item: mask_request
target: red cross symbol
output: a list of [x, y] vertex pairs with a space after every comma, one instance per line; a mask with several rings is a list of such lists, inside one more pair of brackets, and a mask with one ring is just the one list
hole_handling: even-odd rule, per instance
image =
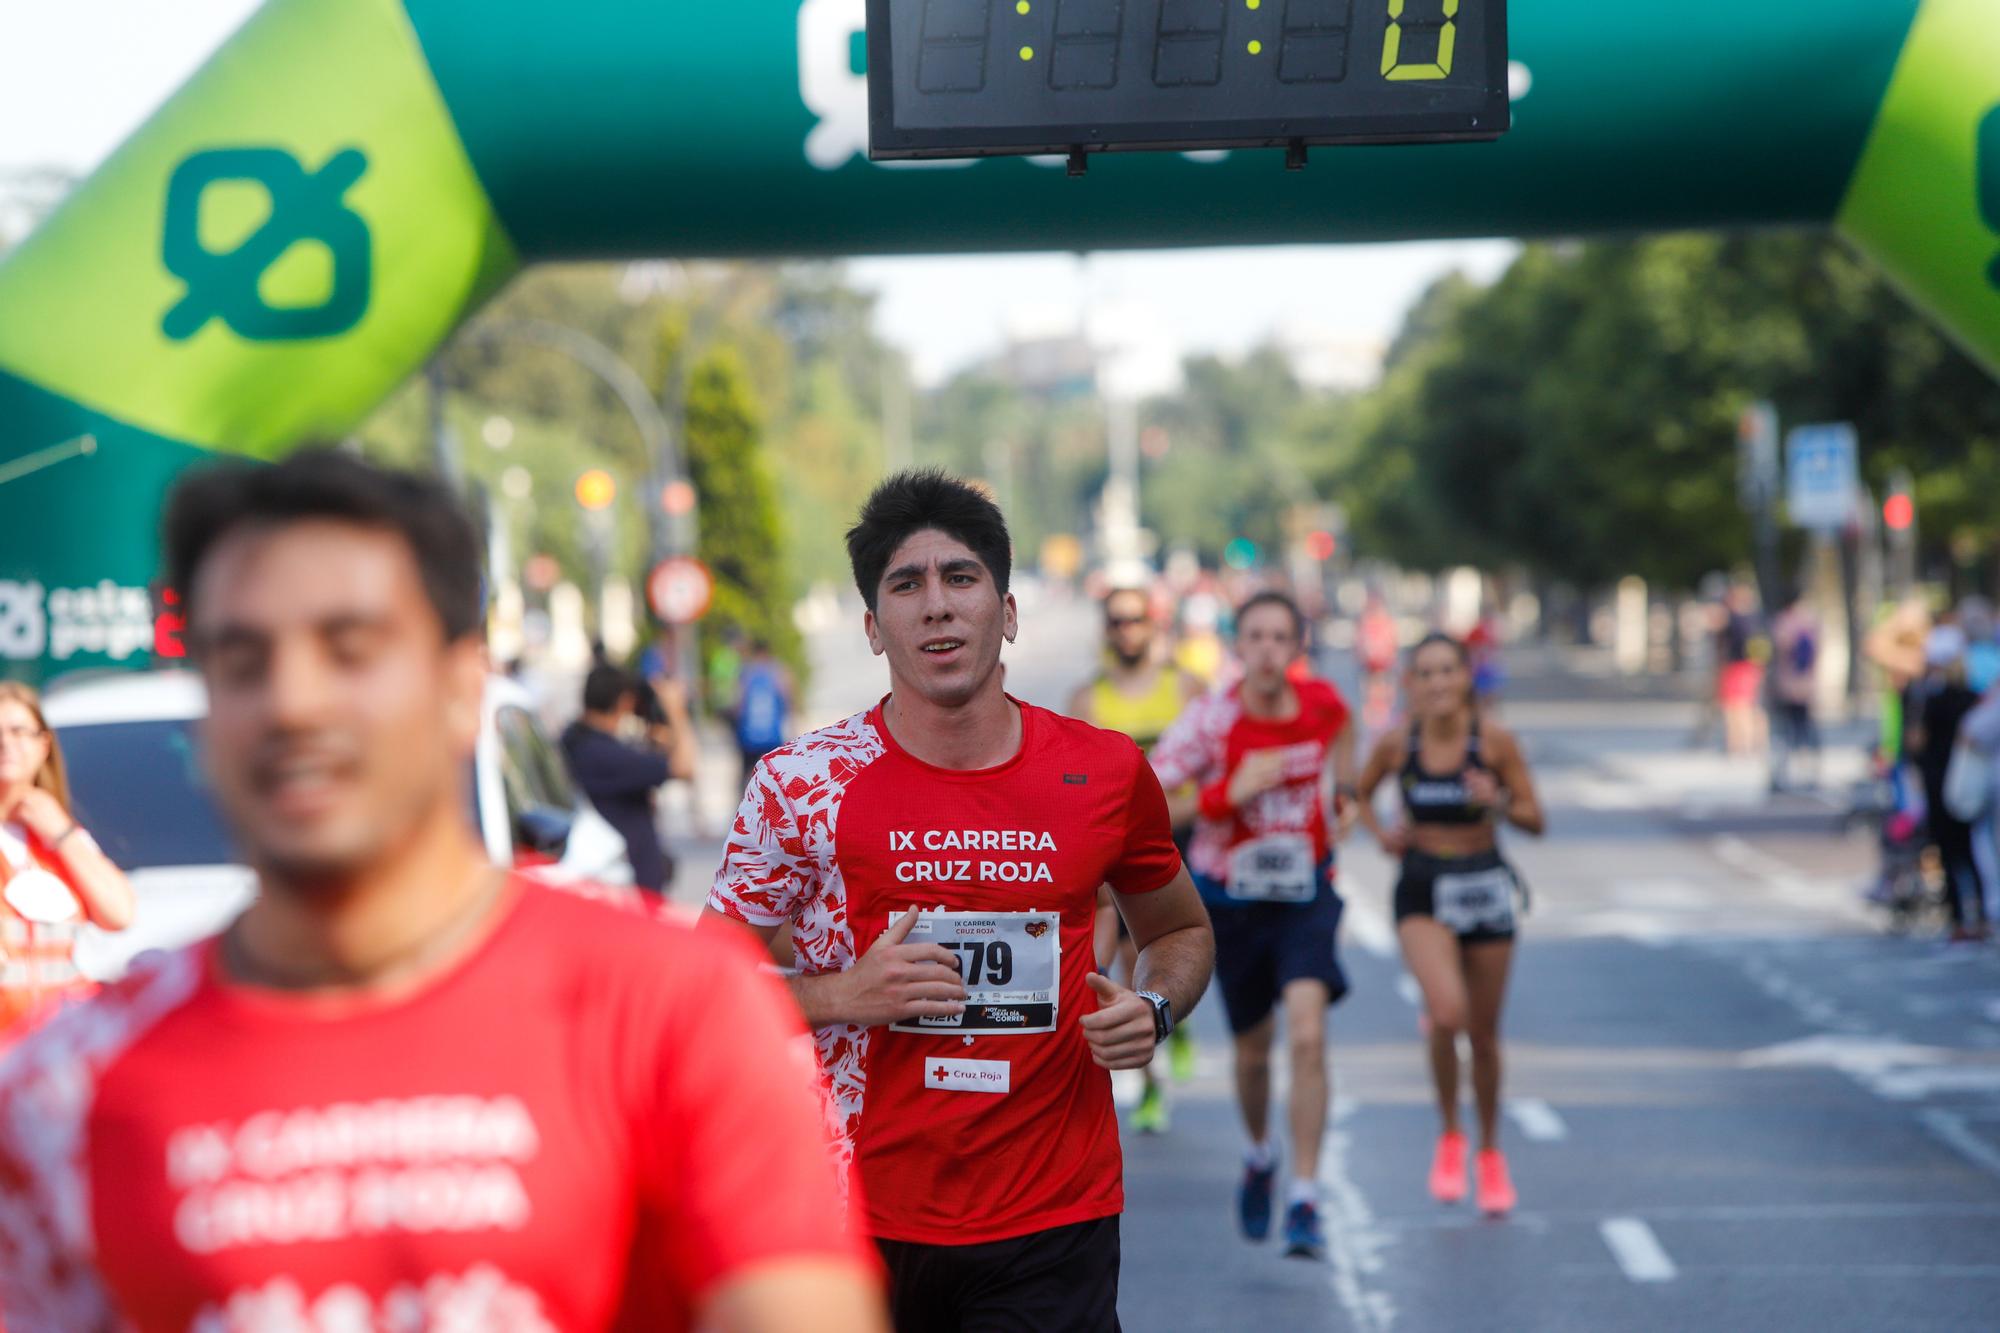
[[945, 1067], [940, 1066], [934, 1071], [936, 1077], [939, 1081], [943, 1081], [949, 1072]]

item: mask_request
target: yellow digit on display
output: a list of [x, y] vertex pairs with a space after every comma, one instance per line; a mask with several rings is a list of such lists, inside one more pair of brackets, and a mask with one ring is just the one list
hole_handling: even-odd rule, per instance
[[1435, 64], [1399, 64], [1402, 30], [1401, 23], [1405, 0], [1389, 0], [1381, 71], [1384, 78], [1391, 81], [1436, 80], [1447, 78], [1451, 71], [1455, 45], [1455, 18], [1459, 8], [1459, 0], [1443, 0], [1443, 24], [1440, 31]]

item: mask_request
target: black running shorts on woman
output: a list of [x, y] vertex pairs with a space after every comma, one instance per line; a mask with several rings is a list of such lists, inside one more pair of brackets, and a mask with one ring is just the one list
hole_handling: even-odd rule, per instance
[[1406, 853], [1394, 897], [1394, 912], [1397, 922], [1413, 917], [1431, 917], [1450, 929], [1465, 943], [1512, 940], [1516, 929], [1516, 900], [1521, 888], [1518, 876], [1496, 850], [1460, 857], [1439, 857], [1417, 852]]

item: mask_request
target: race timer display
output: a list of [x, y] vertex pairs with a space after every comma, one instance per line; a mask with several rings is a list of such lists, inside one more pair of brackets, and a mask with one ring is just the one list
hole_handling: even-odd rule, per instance
[[867, 54], [871, 108], [871, 156], [878, 159], [1494, 139], [1509, 126], [1505, 0], [868, 0]]

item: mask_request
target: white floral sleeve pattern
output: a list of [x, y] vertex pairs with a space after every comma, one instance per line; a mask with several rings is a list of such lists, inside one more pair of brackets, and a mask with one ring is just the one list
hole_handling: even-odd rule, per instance
[[[882, 756], [887, 748], [865, 713], [795, 739], [758, 763], [729, 835], [707, 905], [719, 913], [760, 927], [792, 923], [794, 951], [803, 973], [839, 972], [854, 964], [857, 954], [844, 883], [834, 851], [841, 801], [853, 778]], [[866, 1079], [868, 1030], [844, 1024], [820, 1028], [813, 1034], [830, 1120], [844, 1173], [853, 1153], [853, 1131], [861, 1112]]]
[[[1163, 788], [1170, 792], [1189, 784], [1204, 788], [1224, 778], [1229, 733], [1240, 716], [1240, 705], [1235, 690], [1214, 691], [1193, 700], [1157, 743], [1148, 757]], [[1187, 858], [1191, 871], [1210, 879], [1222, 879], [1226, 873], [1231, 829], [1228, 824], [1199, 818]]]
[[87, 1166], [90, 1121], [98, 1089], [107, 1070], [148, 1031], [195, 993], [201, 964], [194, 948], [144, 959], [125, 982], [65, 1011], [13, 1049], [0, 1066], [0, 1301], [9, 1333], [119, 1333], [127, 1327], [95, 1269], [95, 1244]]

